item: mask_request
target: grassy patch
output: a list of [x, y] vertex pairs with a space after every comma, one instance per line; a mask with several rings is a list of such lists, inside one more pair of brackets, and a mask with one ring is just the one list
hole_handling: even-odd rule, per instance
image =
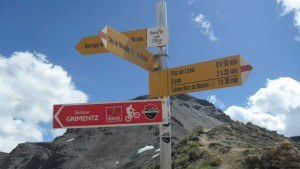
[[147, 169], [160, 169], [160, 159], [156, 159], [156, 160], [151, 161], [146, 168]]
[[212, 155], [207, 157], [202, 161], [203, 166], [204, 165], [211, 166], [213, 167], [217, 167], [220, 166], [222, 161], [220, 157], [217, 155]]
[[243, 163], [247, 166], [249, 167], [247, 168], [259, 168], [259, 167], [261, 163], [261, 159], [259, 155], [253, 154], [249, 154], [244, 158]]
[[188, 166], [187, 169], [214, 169], [214, 167], [207, 165], [196, 164], [192, 164]]
[[197, 125], [199, 126], [194, 127], [193, 132], [194, 134], [199, 135], [204, 134], [205, 133], [203, 127], [201, 125]]

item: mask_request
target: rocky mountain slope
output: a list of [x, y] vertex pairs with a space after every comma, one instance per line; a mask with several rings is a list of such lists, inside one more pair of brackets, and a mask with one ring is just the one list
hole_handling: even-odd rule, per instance
[[[229, 169], [252, 169], [256, 168], [269, 169], [300, 169], [300, 145], [273, 131], [269, 131], [264, 128], [259, 127], [250, 123], [245, 124], [238, 122], [234, 122], [215, 127], [212, 129], [204, 129], [200, 126], [196, 127], [193, 132], [188, 135], [178, 143], [173, 146], [172, 159], [174, 168], [179, 169], [183, 169], [204, 168], [208, 169], [212, 168]], [[159, 159], [154, 159], [147, 168], [150, 169], [159, 169]]]
[[0, 152], [0, 163], [1, 165], [4, 161], [5, 157], [9, 156], [8, 155], [8, 153], [6, 153]]
[[[52, 142], [48, 143], [27, 143], [19, 144], [10, 154], [0, 153], [0, 169], [46, 169], [50, 168], [61, 169], [88, 169], [129, 168], [143, 168], [154, 158], [158, 158], [159, 150], [159, 135], [158, 126], [134, 126], [129, 127], [96, 128], [74, 129], [68, 129], [64, 135], [57, 138]], [[206, 128], [211, 128], [228, 122], [232, 122], [230, 118], [208, 101], [195, 98], [188, 95], [178, 95], [171, 98], [171, 108], [172, 138], [173, 142], [178, 141], [195, 127], [200, 124]], [[135, 99], [145, 99], [147, 96], [142, 96]], [[143, 148], [150, 149], [139, 153]]]
[[[250, 123], [246, 124], [232, 121], [230, 118], [208, 101], [195, 98], [188, 95], [178, 95], [170, 98], [173, 148], [172, 149], [172, 155], [174, 168], [178, 169], [188, 169], [204, 168], [208, 169], [217, 168], [227, 169], [266, 168], [279, 169], [300, 168], [300, 163], [299, 142], [294, 142], [283, 136]], [[20, 144], [9, 154], [0, 152], [0, 169], [111, 169], [124, 169], [122, 168], [135, 169], [142, 168], [155, 169], [159, 168], [159, 135], [158, 126], [138, 126], [122, 127], [100, 128], [88, 128], [68, 129], [64, 135], [56, 138], [53, 142], [45, 143], [26, 143]], [[135, 99], [146, 99], [148, 96], [142, 96]]]

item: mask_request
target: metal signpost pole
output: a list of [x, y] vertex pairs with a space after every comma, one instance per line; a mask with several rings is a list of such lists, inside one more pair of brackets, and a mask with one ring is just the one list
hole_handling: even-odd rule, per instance
[[[170, 105], [168, 96], [162, 98], [168, 102], [168, 107], [169, 123], [166, 125], [159, 125], [160, 135], [160, 168], [163, 169], [171, 169], [171, 130], [170, 109]], [[166, 0], [157, 0], [157, 26], [160, 27], [167, 26], [167, 17]], [[167, 45], [165, 46], [159, 46], [158, 49], [157, 57], [158, 61], [158, 69], [167, 69], [167, 61], [168, 57], [167, 52]]]

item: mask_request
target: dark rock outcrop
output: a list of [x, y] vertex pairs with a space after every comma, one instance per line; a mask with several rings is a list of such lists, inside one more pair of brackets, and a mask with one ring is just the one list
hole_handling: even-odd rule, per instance
[[2, 164], [3, 163], [5, 158], [9, 155], [8, 153], [0, 152], [0, 164]]
[[291, 169], [289, 168], [296, 169], [300, 169], [300, 154], [299, 149], [296, 148], [292, 142], [288, 141], [284, 141], [284, 142], [277, 143], [276, 145], [270, 148], [266, 148], [264, 153], [262, 154], [261, 159], [261, 167], [264, 168], [270, 168], [287, 169]]
[[289, 138], [293, 139], [291, 140], [298, 142], [300, 145], [300, 136], [294, 136]]

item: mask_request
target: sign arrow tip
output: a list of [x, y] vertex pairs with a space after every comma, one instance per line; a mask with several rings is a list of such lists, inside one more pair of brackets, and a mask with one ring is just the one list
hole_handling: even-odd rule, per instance
[[242, 83], [244, 83], [247, 78], [252, 70], [253, 68], [242, 56], [241, 59], [241, 67], [242, 79]]
[[103, 44], [106, 49], [107, 47], [107, 27], [109, 26], [105, 26], [99, 33], [99, 35], [101, 38]]

